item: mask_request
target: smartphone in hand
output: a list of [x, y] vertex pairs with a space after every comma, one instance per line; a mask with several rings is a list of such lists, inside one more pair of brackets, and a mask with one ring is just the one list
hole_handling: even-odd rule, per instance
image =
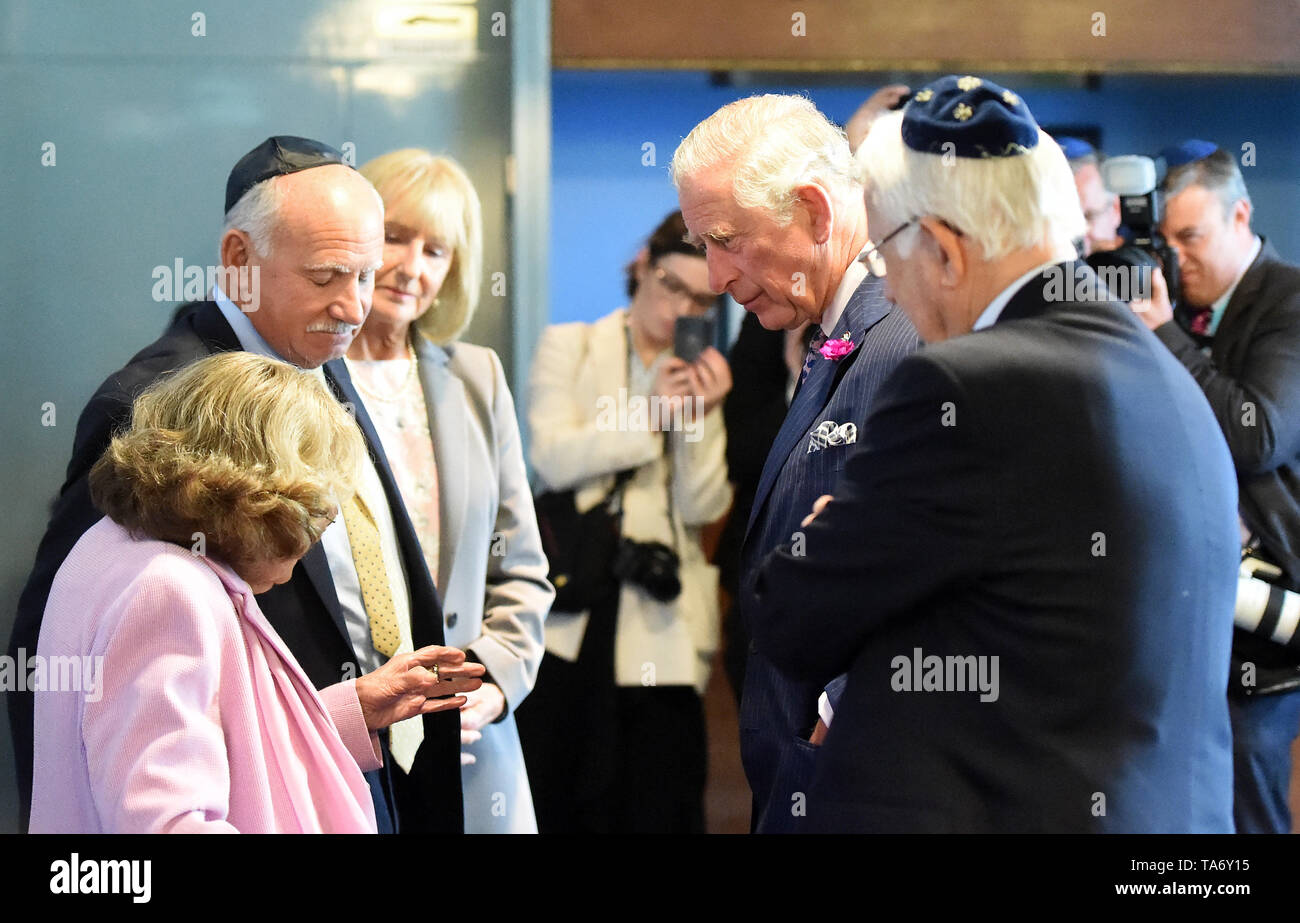
[[704, 349], [713, 343], [714, 335], [714, 320], [708, 317], [678, 317], [675, 322], [674, 351], [676, 356], [689, 363], [695, 362]]

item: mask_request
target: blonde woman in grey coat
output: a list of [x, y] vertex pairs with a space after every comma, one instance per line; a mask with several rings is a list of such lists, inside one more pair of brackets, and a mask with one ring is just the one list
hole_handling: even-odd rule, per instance
[[386, 212], [384, 262], [375, 277], [373, 308], [347, 354], [348, 368], [380, 436], [441, 597], [446, 641], [485, 665], [484, 684], [462, 709], [462, 771], [466, 833], [537, 832], [533, 804], [513, 712], [533, 688], [542, 654], [543, 623], [553, 598], [526, 476], [514, 406], [498, 356], [491, 349], [457, 342], [476, 305], [481, 277], [481, 209], [470, 179], [454, 161], [413, 148], [382, 155], [360, 168], [383, 197]]

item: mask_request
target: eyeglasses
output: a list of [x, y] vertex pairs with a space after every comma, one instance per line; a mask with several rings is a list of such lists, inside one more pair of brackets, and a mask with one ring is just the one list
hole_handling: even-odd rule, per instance
[[878, 260], [884, 265], [884, 258], [880, 251], [882, 247], [914, 223], [919, 220], [919, 216], [914, 216], [887, 234], [878, 242], [859, 256], [858, 260], [874, 270], [874, 263]]
[[[878, 261], [885, 266], [885, 261], [880, 249], [887, 243], [913, 224], [919, 221], [922, 216], [914, 216], [884, 236], [880, 241], [864, 252], [858, 257], [858, 261], [863, 263], [875, 270], [875, 262]], [[945, 227], [955, 235], [961, 237], [965, 236], [963, 232], [946, 220], [935, 218], [937, 222]]]
[[654, 271], [654, 276], [661, 286], [670, 294], [679, 299], [689, 300], [696, 311], [703, 312], [711, 310], [715, 307], [718, 296], [712, 293], [701, 293], [693, 292], [679, 277], [660, 266], [655, 266]]

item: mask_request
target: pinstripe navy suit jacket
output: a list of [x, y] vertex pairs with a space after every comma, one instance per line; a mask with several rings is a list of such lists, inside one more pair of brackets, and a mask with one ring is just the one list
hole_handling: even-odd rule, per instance
[[[855, 349], [838, 360], [817, 359], [804, 384], [796, 394], [768, 457], [757, 490], [741, 555], [741, 611], [752, 633], [753, 581], [755, 570], [772, 550], [790, 541], [818, 497], [832, 492], [853, 444], [823, 445], [814, 437], [824, 422], [863, 427], [877, 390], [903, 358], [915, 351], [920, 343], [914, 328], [903, 312], [884, 298], [882, 280], [868, 274], [849, 300], [830, 339], [849, 333]], [[783, 832], [791, 829], [796, 792], [806, 792], [816, 749], [806, 742], [817, 717], [816, 704], [823, 684], [789, 680], [751, 644], [741, 705], [740, 724], [742, 760], [753, 795], [752, 828], [757, 832]]]

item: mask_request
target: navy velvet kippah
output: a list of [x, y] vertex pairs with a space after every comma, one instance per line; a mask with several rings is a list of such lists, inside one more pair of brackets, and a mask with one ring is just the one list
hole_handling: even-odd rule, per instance
[[334, 148], [315, 140], [293, 136], [275, 136], [267, 139], [242, 157], [233, 168], [229, 176], [226, 189], [225, 210], [227, 214], [244, 194], [257, 184], [274, 176], [285, 175], [328, 164], [346, 165], [342, 153]]
[[950, 75], [936, 80], [917, 92], [905, 108], [901, 127], [902, 139], [907, 146], [919, 152], [937, 154], [952, 153], [959, 157], [980, 158], [1016, 156], [1026, 153], [1038, 144], [1038, 126], [1028, 108], [1018, 95], [988, 80], [979, 77]]
[[1063, 135], [1054, 137], [1056, 141], [1061, 148], [1067, 159], [1073, 161], [1091, 155], [1096, 155], [1095, 147], [1085, 140], [1076, 137]]
[[1194, 139], [1188, 139], [1177, 144], [1164, 148], [1157, 157], [1163, 160], [1166, 168], [1178, 167], [1206, 157], [1218, 150], [1218, 146], [1209, 141]]

